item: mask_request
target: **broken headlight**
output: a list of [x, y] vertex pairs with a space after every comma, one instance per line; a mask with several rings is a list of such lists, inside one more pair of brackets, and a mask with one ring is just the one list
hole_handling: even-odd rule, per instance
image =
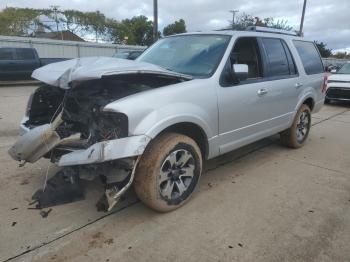
[[95, 132], [94, 132], [97, 140], [100, 141], [110, 140], [125, 137], [129, 136], [128, 135], [128, 119], [126, 115], [121, 113], [106, 112], [98, 113], [98, 117], [96, 117], [96, 123]]

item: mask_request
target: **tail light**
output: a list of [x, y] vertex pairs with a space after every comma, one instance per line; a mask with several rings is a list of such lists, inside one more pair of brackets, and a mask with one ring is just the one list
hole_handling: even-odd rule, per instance
[[325, 75], [324, 77], [322, 89], [322, 93], [326, 93], [327, 89], [328, 81], [328, 75]]

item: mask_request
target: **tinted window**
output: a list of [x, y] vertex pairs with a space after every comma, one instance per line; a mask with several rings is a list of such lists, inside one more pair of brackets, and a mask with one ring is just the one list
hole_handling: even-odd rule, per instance
[[134, 60], [142, 54], [142, 52], [134, 51], [136, 52], [131, 52], [129, 56], [129, 59]]
[[12, 49], [8, 48], [0, 48], [0, 60], [12, 60], [13, 58], [13, 54]]
[[297, 74], [298, 73], [295, 64], [293, 57], [287, 45], [283, 40], [282, 43], [286, 53], [288, 61], [290, 74], [293, 75]]
[[270, 76], [274, 76], [289, 75], [290, 73], [289, 69], [289, 65], [285, 50], [282, 43], [280, 39], [267, 38], [263, 38], [262, 40], [266, 53], [268, 61], [268, 71], [267, 75]]
[[17, 59], [20, 60], [30, 60], [35, 59], [35, 57], [34, 53], [32, 49], [16, 49]]
[[294, 41], [294, 44], [298, 52], [304, 67], [306, 74], [311, 75], [309, 74], [314, 74], [323, 73], [324, 69], [321, 58], [320, 57], [315, 45], [311, 42], [299, 41]]

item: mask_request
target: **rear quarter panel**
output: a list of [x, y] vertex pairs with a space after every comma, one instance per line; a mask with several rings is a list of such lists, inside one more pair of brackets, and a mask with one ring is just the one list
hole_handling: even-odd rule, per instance
[[[313, 98], [314, 104], [313, 113], [318, 112], [321, 108], [324, 102], [325, 95], [322, 92], [323, 85], [325, 73], [321, 73], [317, 74], [307, 75], [305, 71], [304, 66], [302, 62], [298, 52], [293, 42], [294, 39], [289, 39], [287, 41], [295, 61], [299, 74], [299, 78], [298, 82], [302, 83], [303, 85], [299, 93], [298, 98], [298, 102], [295, 108], [295, 113], [304, 102], [309, 98]], [[296, 40], [302, 40], [300, 39], [295, 39]], [[293, 119], [290, 121], [293, 121], [294, 117]]]

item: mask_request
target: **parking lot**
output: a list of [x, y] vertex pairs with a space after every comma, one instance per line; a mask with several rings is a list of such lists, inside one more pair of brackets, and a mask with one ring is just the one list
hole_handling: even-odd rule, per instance
[[[21, 167], [7, 155], [7, 149], [16, 139], [19, 122], [24, 112], [27, 99], [35, 87], [29, 86], [0, 87], [0, 239], [0, 261], [201, 261], [350, 261], [350, 104], [328, 104], [318, 113], [313, 116], [313, 125], [307, 145], [299, 150], [286, 149], [279, 144], [278, 136], [263, 140], [208, 162], [198, 189], [189, 203], [176, 211], [165, 214], [156, 213], [140, 203], [132, 192], [109, 213], [96, 212], [95, 203], [103, 192], [102, 186], [97, 182], [86, 183], [87, 191], [86, 200], [54, 207], [45, 219], [38, 210], [28, 209], [32, 194], [43, 185], [49, 162], [44, 160]], [[53, 173], [54, 167], [50, 167], [49, 173]]]

